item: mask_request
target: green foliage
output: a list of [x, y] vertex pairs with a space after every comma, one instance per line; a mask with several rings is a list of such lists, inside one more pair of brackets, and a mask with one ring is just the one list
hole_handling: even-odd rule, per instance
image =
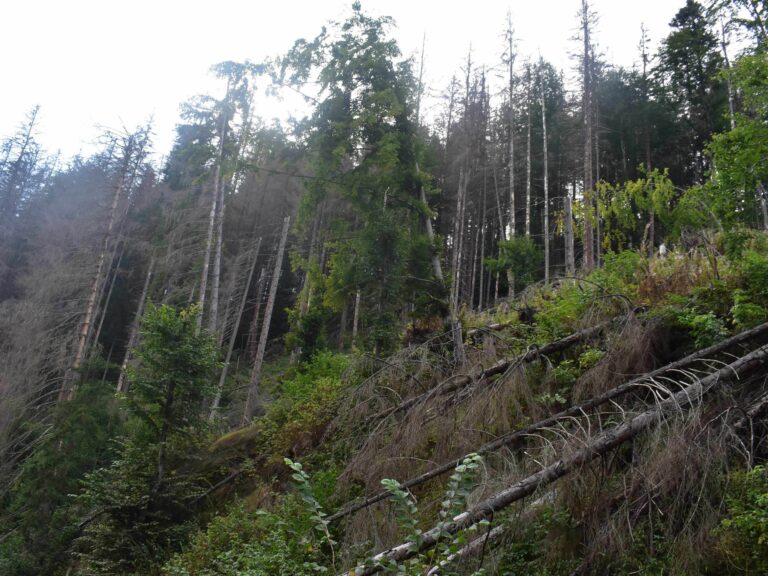
[[190, 469], [190, 456], [201, 449], [206, 433], [203, 399], [210, 390], [217, 352], [214, 340], [206, 334], [198, 334], [196, 327], [196, 307], [179, 311], [167, 306], [149, 306], [142, 323], [142, 343], [136, 354], [139, 364], [129, 375], [128, 409], [132, 417], [127, 438], [119, 446], [117, 459], [110, 465], [86, 475], [83, 493], [76, 498], [86, 517], [82, 521], [85, 530], [76, 544], [83, 574], [118, 574], [146, 571], [182, 542], [188, 531], [193, 504], [202, 492], [205, 483]]
[[[446, 530], [454, 517], [466, 508], [468, 498], [474, 487], [474, 480], [482, 460], [478, 454], [470, 454], [459, 464], [450, 478], [441, 504], [436, 527], [439, 532], [437, 545], [432, 551], [421, 552], [403, 563], [391, 561], [381, 563], [384, 573], [402, 576], [426, 574], [432, 567], [439, 565], [466, 544], [467, 532], [473, 532], [482, 527], [486, 527], [489, 523], [483, 522], [457, 535], [452, 535]], [[419, 528], [418, 509], [412, 496], [401, 487], [400, 483], [393, 479], [384, 479], [380, 482], [390, 492], [395, 508], [398, 525], [405, 534], [405, 539], [412, 551], [417, 552], [423, 543], [423, 533]], [[449, 566], [442, 568], [440, 573], [449, 576], [455, 575]], [[479, 576], [485, 573], [482, 569], [473, 573], [473, 576]]]
[[586, 370], [596, 365], [605, 355], [605, 351], [596, 348], [592, 348], [585, 351], [579, 356], [578, 362], [580, 370]]
[[123, 424], [113, 392], [113, 384], [106, 382], [83, 382], [72, 402], [60, 403], [56, 410], [52, 431], [42, 444], [22, 464], [19, 475], [0, 511], [0, 524], [12, 531], [11, 536], [0, 540], [0, 573], [9, 576], [28, 576], [63, 573], [68, 559], [67, 550], [79, 533], [78, 524], [80, 520], [77, 509], [73, 508], [69, 495], [78, 491], [82, 477], [95, 468], [109, 464], [114, 454], [110, 440], [121, 433]]
[[316, 555], [313, 546], [299, 535], [303, 533], [300, 507], [287, 501], [276, 513], [259, 510], [252, 513], [241, 506], [236, 506], [227, 513], [213, 519], [205, 531], [198, 533], [184, 552], [176, 555], [163, 566], [162, 576], [307, 576], [318, 573], [311, 567]]
[[[397, 344], [398, 325], [404, 305], [417, 292], [433, 292], [438, 286], [432, 282], [430, 265], [431, 248], [420, 226], [425, 207], [420, 203], [419, 188], [427, 174], [417, 172], [417, 132], [409, 117], [416, 84], [408, 61], [402, 60], [398, 46], [389, 33], [391, 18], [370, 18], [358, 3], [354, 3], [351, 16], [331, 30], [324, 30], [312, 41], [299, 40], [281, 62], [280, 82], [298, 86], [308, 81], [317, 82], [321, 99], [306, 126], [312, 166], [319, 179], [310, 181], [307, 192], [310, 199], [303, 207], [313, 206], [316, 210], [327, 197], [339, 201], [348, 208], [330, 228], [331, 265], [326, 286], [326, 306], [335, 310], [349, 304], [350, 296], [360, 289], [362, 297], [362, 327], [360, 345], [379, 353], [391, 352]], [[302, 329], [297, 337], [305, 342], [311, 335], [311, 331]], [[306, 220], [299, 227], [308, 228]], [[354, 218], [353, 226], [346, 223]]]
[[552, 576], [571, 573], [576, 563], [569, 545], [569, 539], [573, 526], [573, 522], [568, 513], [562, 510], [555, 510], [552, 506], [544, 505], [523, 522], [515, 521], [510, 527], [515, 537], [504, 547], [502, 559], [498, 567], [498, 573], [510, 576]]
[[685, 310], [678, 315], [677, 320], [680, 325], [687, 329], [693, 339], [696, 348], [703, 348], [712, 345], [726, 337], [728, 333], [722, 320], [713, 313], [709, 312], [701, 314], [689, 310]]
[[543, 265], [543, 253], [540, 247], [528, 236], [517, 236], [507, 240], [499, 241], [499, 249], [500, 253], [497, 259], [487, 258], [484, 263], [491, 272], [498, 272], [511, 271], [515, 278], [516, 288], [520, 289], [534, 282]]
[[748, 472], [735, 472], [730, 475], [731, 483], [726, 498], [728, 513], [715, 532], [719, 539], [719, 551], [727, 560], [727, 564], [743, 574], [768, 574], [768, 469], [764, 466], [757, 466]]

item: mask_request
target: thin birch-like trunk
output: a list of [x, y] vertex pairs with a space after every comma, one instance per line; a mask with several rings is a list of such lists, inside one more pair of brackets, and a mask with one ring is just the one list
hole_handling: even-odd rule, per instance
[[527, 96], [527, 139], [526, 162], [526, 196], [525, 219], [525, 236], [530, 238], [531, 230], [532, 200], [531, 156], [531, 137], [532, 127], [531, 100], [530, 73], [531, 75], [530, 67], [528, 67]]
[[249, 328], [249, 334], [246, 347], [248, 356], [251, 360], [255, 359], [258, 346], [259, 326], [259, 321], [260, 317], [264, 291], [264, 287], [266, 283], [266, 268], [262, 267], [257, 282], [257, 291], [254, 306], [252, 319]]
[[262, 239], [259, 238], [254, 249], [254, 254], [242, 295], [240, 303], [230, 337], [227, 351], [216, 392], [212, 403], [210, 415], [210, 420], [213, 421], [220, 403], [223, 390], [226, 380], [236, 340], [251, 284], [259, 254]]
[[547, 131], [546, 108], [546, 97], [545, 90], [543, 61], [541, 61], [540, 71], [541, 75], [541, 99], [543, 158], [543, 185], [544, 203], [543, 207], [544, 227], [544, 280], [545, 284], [549, 284], [550, 274], [550, 237], [549, 214], [549, 189], [548, 166], [548, 146]]
[[355, 294], [355, 298], [353, 318], [352, 337], [352, 341], [353, 345], [356, 343], [358, 334], [360, 314], [361, 296], [361, 290], [357, 289]]
[[113, 271], [105, 299], [99, 315], [99, 320], [97, 328], [92, 336], [90, 345], [91, 351], [98, 344], [103, 326], [114, 289], [117, 277], [122, 261], [125, 249], [125, 242], [122, 242], [118, 258]]
[[[509, 103], [508, 126], [509, 135], [508, 152], [509, 207], [509, 232], [503, 236], [510, 239], [515, 238], [516, 232], [515, 178], [514, 123], [515, 119], [514, 114], [514, 62], [515, 58], [513, 33], [512, 31], [511, 14], [508, 14], [508, 25], [507, 34], [509, 55], [508, 60], [509, 82], [508, 86], [509, 94]], [[514, 297], [514, 277], [511, 270], [506, 271], [509, 288], [509, 296]]]
[[272, 314], [276, 298], [282, 266], [282, 262], [290, 226], [290, 216], [286, 216], [284, 221], [276, 257], [273, 275], [267, 300], [257, 352], [254, 361], [243, 417], [243, 426], [249, 422], [260, 408], [260, 401], [259, 384], [271, 321]]
[[117, 218], [118, 206], [124, 190], [130, 161], [130, 152], [126, 149], [126, 154], [113, 198], [107, 228], [98, 260], [96, 271], [87, 298], [84, 316], [80, 328], [78, 336], [78, 344], [75, 357], [72, 366], [72, 373], [67, 375], [59, 396], [60, 400], [72, 400], [76, 389], [76, 374], [80, 369], [86, 353], [88, 339], [90, 334], [99, 292], [102, 283], [102, 279], [107, 253], [112, 242], [112, 238]]
[[142, 291], [140, 297], [136, 312], [131, 328], [129, 337], [119, 375], [116, 390], [119, 394], [127, 391], [126, 375], [128, 366], [131, 359], [133, 349], [136, 345], [140, 326], [144, 311], [155, 264], [154, 257], [150, 262]]
[[[199, 312], [197, 319], [197, 332], [202, 328], [203, 317], [205, 313], [205, 306], [212, 253], [214, 249], [214, 236], [217, 229], [217, 220], [220, 210], [219, 206], [221, 182], [221, 173], [224, 145], [224, 137], [226, 122], [225, 116], [222, 110], [220, 118], [219, 139], [217, 150], [217, 158], [212, 193], [211, 209], [209, 215], [203, 266], [201, 273], [199, 285], [200, 287], [198, 300]], [[208, 315], [216, 317], [218, 303], [218, 274], [214, 283], [215, 287], [215, 299], [216, 313]], [[214, 295], [212, 288], [212, 310], [213, 308]], [[220, 250], [216, 252], [220, 259]], [[226, 90], [229, 94], [229, 83]]]
[[590, 32], [589, 7], [587, 0], [582, 0], [583, 69], [583, 80], [582, 109], [584, 126], [583, 165], [583, 208], [584, 214], [583, 227], [584, 231], [583, 246], [583, 258], [582, 265], [586, 273], [590, 271], [595, 267], [594, 252], [594, 232], [592, 218], [594, 203], [592, 193], [594, 185], [592, 167], [592, 147], [593, 129], [592, 106], [592, 66]]
[[564, 206], [564, 223], [566, 274], [572, 277], [575, 273], [575, 257], [574, 234], [573, 227], [572, 200], [569, 192], [566, 191]]

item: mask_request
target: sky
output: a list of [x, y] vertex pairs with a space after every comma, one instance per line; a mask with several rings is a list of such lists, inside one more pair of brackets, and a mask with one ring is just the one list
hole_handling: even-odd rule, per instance
[[[328, 20], [341, 20], [350, 10], [351, 0], [130, 0], [11, 0], [5, 3], [0, 26], [0, 76], [4, 80], [0, 108], [0, 138], [11, 135], [32, 107], [39, 104], [39, 140], [50, 153], [60, 150], [64, 158], [93, 151], [102, 129], [133, 128], [152, 117], [155, 136], [155, 155], [162, 156], [171, 148], [181, 103], [196, 94], [220, 95], [224, 87], [209, 73], [210, 65], [226, 60], [250, 60], [255, 62], [284, 53], [298, 37], [313, 38]], [[491, 69], [500, 63], [507, 12], [511, 12], [520, 61], [541, 55], [570, 76], [574, 65], [569, 55], [579, 49], [575, 40], [579, 0], [481, 0], [448, 2], [433, 0], [362, 0], [363, 9], [374, 15], [388, 15], [395, 19], [394, 35], [405, 55], [418, 55], [426, 35], [426, 85], [435, 94], [445, 87], [453, 73], [459, 73], [471, 43], [474, 63]], [[629, 67], [637, 63], [641, 21], [645, 25], [654, 46], [669, 32], [668, 24], [685, 0], [590, 0], [598, 19], [594, 36], [607, 62]], [[261, 116], [268, 118], [301, 112], [294, 98], [262, 100], [258, 103]]]

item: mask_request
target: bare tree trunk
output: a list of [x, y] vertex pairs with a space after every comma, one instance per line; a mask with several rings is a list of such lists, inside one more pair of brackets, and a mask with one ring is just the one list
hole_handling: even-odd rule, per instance
[[466, 360], [464, 349], [461, 324], [459, 320], [459, 302], [461, 279], [462, 255], [464, 227], [464, 216], [465, 200], [468, 176], [466, 168], [462, 167], [460, 170], [457, 194], [457, 207], [454, 225], [453, 252], [453, 282], [451, 288], [451, 301], [450, 305], [451, 327], [454, 345], [454, 355], [456, 363], [462, 366]]
[[470, 280], [471, 283], [470, 288], [469, 309], [474, 309], [474, 305], [476, 293], [477, 279], [477, 271], [478, 253], [480, 241], [480, 227], [476, 227], [472, 250], [472, 264]]
[[487, 175], [484, 170], [483, 185], [483, 192], [482, 215], [480, 222], [480, 234], [481, 238], [480, 243], [480, 275], [478, 311], [482, 311], [484, 302], [485, 274], [483, 263], [485, 252], [486, 222], [485, 222], [487, 207]]
[[543, 185], [544, 203], [543, 207], [544, 227], [544, 280], [545, 284], [549, 284], [550, 274], [550, 237], [549, 214], [549, 189], [548, 166], [548, 148], [545, 85], [543, 60], [540, 60], [541, 88], [542, 139], [543, 145]]
[[[736, 128], [735, 119], [734, 92], [730, 76], [730, 74], [726, 74], [726, 83], [728, 99], [730, 128], [732, 130]], [[727, 50], [727, 40], [725, 26], [721, 18], [721, 47], [724, 59], [726, 72], [730, 71], [731, 67]]]
[[249, 271], [246, 282], [244, 286], [242, 296], [230, 337], [229, 344], [215, 395], [212, 404], [209, 419], [213, 421], [220, 403], [230, 364], [242, 317], [247, 301], [249, 291], [259, 254], [262, 239], [259, 238], [254, 249], [253, 259]]
[[532, 126], [531, 103], [531, 74], [530, 65], [528, 65], [527, 75], [528, 73], [527, 85], [527, 139], [526, 162], [526, 196], [525, 219], [525, 233], [526, 237], [530, 237], [531, 230], [532, 194], [531, 163], [531, 134]]
[[[641, 51], [642, 73], [641, 80], [642, 78], [643, 120], [643, 141], [645, 157], [645, 163], [646, 175], [650, 175], [652, 169], [650, 135], [650, 126], [648, 116], [648, 82], [647, 67], [650, 60], [647, 50], [648, 39], [644, 25], [641, 25], [641, 40], [640, 47]], [[648, 231], [649, 241], [649, 248], [648, 257], [654, 256], [655, 234], [655, 210], [651, 205], [649, 216], [649, 227]]]
[[[595, 262], [597, 267], [601, 267], [602, 257], [601, 224], [600, 203], [600, 198], [595, 184], [593, 204], [595, 217], [595, 234], [596, 238], [595, 247]], [[600, 181], [600, 151], [599, 114], [599, 100], [596, 94], [593, 95], [594, 119], [595, 167], [595, 183]]]
[[592, 68], [589, 5], [587, 0], [582, 0], [582, 9], [583, 63], [583, 82], [582, 109], [584, 126], [583, 197], [584, 222], [583, 255], [582, 265], [585, 272], [591, 271], [594, 267], [594, 234], [592, 221], [593, 203], [592, 191], [594, 186], [592, 168], [592, 140], [593, 136], [592, 113]]
[[768, 193], [765, 188], [761, 181], [757, 187], [762, 216], [763, 218], [763, 227], [765, 231], [768, 231]]
[[352, 345], [356, 344], [357, 340], [359, 326], [360, 314], [361, 294], [361, 290], [357, 288], [355, 295], [354, 311], [353, 316], [352, 339]]
[[111, 276], [111, 280], [107, 279], [109, 286], [104, 302], [98, 315], [99, 319], [98, 326], [90, 340], [89, 348], [92, 350], [97, 346], [106, 316], [113, 292], [116, 280], [122, 261], [125, 249], [125, 242], [122, 242], [119, 255], [115, 264], [114, 270]]
[[366, 576], [382, 571], [383, 566], [391, 562], [401, 562], [435, 546], [439, 542], [490, 517], [512, 504], [530, 495], [584, 465], [618, 447], [661, 422], [683, 413], [683, 409], [702, 401], [704, 396], [720, 385], [765, 364], [768, 351], [764, 346], [726, 366], [711, 375], [696, 381], [666, 399], [657, 402], [654, 407], [633, 417], [625, 419], [619, 424], [588, 439], [583, 447], [572, 449], [560, 455], [558, 459], [534, 473], [518, 481], [453, 518], [450, 523], [442, 524], [422, 533], [419, 545], [415, 547], [410, 541], [375, 555], [372, 562], [361, 565], [344, 573], [345, 575]]
[[564, 205], [564, 224], [565, 246], [565, 255], [566, 275], [571, 276], [575, 275], [575, 258], [574, 239], [573, 222], [571, 198], [570, 193], [566, 190]]
[[259, 385], [264, 356], [268, 338], [273, 308], [275, 303], [282, 265], [283, 258], [290, 226], [290, 216], [286, 216], [284, 222], [275, 262], [274, 270], [267, 301], [257, 353], [254, 362], [243, 417], [243, 425], [247, 425], [260, 408]]
[[211, 282], [211, 294], [210, 309], [208, 329], [212, 335], [216, 335], [218, 331], [219, 300], [221, 277], [223, 238], [224, 217], [225, 213], [224, 184], [220, 179], [218, 186], [218, 212], [216, 218], [216, 236], [214, 252], [214, 261]]
[[246, 347], [248, 356], [251, 360], [255, 359], [258, 346], [259, 326], [259, 319], [260, 319], [264, 288], [266, 281], [266, 268], [262, 267], [257, 282], [257, 291], [254, 306], [253, 314], [250, 326], [248, 339]]
[[127, 387], [126, 376], [128, 365], [131, 359], [133, 349], [136, 345], [140, 326], [144, 311], [155, 264], [154, 258], [150, 260], [147, 273], [138, 304], [134, 320], [131, 326], [130, 332], [125, 352], [118, 379], [116, 390], [119, 394], [127, 391]]
[[[217, 219], [221, 210], [220, 204], [221, 176], [224, 146], [224, 139], [226, 124], [226, 118], [223, 110], [220, 115], [219, 138], [217, 149], [217, 157], [213, 183], [211, 208], [209, 217], [203, 266], [199, 283], [200, 287], [198, 300], [199, 310], [197, 321], [197, 331], [201, 330], [205, 309], [205, 302], [207, 293], [211, 259], [214, 248], [214, 234], [219, 229]], [[211, 314], [215, 329], [215, 317], [218, 312], [218, 284], [220, 272], [220, 250], [216, 250], [219, 269], [214, 271], [215, 277], [212, 288], [211, 307]], [[229, 94], [229, 83], [226, 90]], [[214, 267], [218, 266], [215, 261]]]
[[59, 400], [72, 400], [76, 389], [76, 374], [79, 370], [86, 354], [86, 350], [97, 303], [97, 297], [100, 290], [107, 253], [112, 242], [112, 237], [117, 218], [118, 206], [125, 187], [130, 161], [130, 151], [125, 151], [126, 155], [113, 197], [107, 229], [99, 256], [96, 271], [87, 298], [84, 316], [79, 331], [77, 351], [72, 366], [72, 373], [67, 375], [59, 396]]
[[[509, 133], [508, 166], [509, 192], [509, 231], [505, 238], [514, 238], [516, 231], [515, 179], [514, 134], [514, 86], [515, 82], [514, 75], [514, 64], [515, 58], [514, 43], [511, 18], [511, 14], [508, 13], [508, 27], [507, 31], [508, 49], [509, 50], [508, 59], [509, 85], [508, 83], [509, 97], [509, 106], [508, 129]], [[509, 296], [514, 297], [514, 277], [511, 270], [506, 271], [509, 288]]]

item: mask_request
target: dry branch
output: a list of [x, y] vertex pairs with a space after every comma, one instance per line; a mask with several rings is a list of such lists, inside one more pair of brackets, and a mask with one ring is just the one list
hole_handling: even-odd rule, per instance
[[404, 543], [376, 555], [371, 565], [361, 565], [342, 574], [348, 575], [365, 576], [382, 571], [381, 562], [401, 562], [435, 546], [441, 538], [448, 537], [474, 525], [533, 493], [540, 488], [550, 484], [582, 465], [606, 453], [650, 428], [665, 417], [673, 417], [682, 412], [682, 408], [698, 402], [708, 392], [722, 382], [736, 378], [765, 363], [768, 358], [768, 346], [761, 347], [725, 366], [710, 375], [682, 388], [679, 392], [658, 403], [652, 408], [624, 421], [614, 428], [601, 433], [584, 447], [544, 467], [538, 472], [528, 476], [480, 503], [470, 510], [456, 516], [450, 524], [436, 527], [423, 533], [420, 545], [416, 548], [410, 543]]
[[[639, 385], [664, 373], [683, 368], [699, 360], [711, 357], [735, 345], [746, 342], [768, 332], [768, 322], [751, 329], [740, 333], [717, 344], [695, 352], [681, 359], [661, 367], [640, 377], [631, 380], [608, 391], [521, 429], [508, 432], [495, 440], [482, 446], [474, 452], [482, 455], [490, 453], [506, 446], [512, 445], [531, 434], [549, 427], [566, 418], [576, 417], [632, 391]], [[461, 457], [445, 463], [403, 483], [403, 489], [410, 489], [452, 471], [466, 456]], [[327, 518], [330, 523], [388, 498], [391, 494], [385, 490], [361, 501], [347, 505]]]
[[532, 362], [541, 357], [559, 352], [584, 341], [598, 334], [617, 319], [613, 319], [582, 330], [538, 348], [531, 348], [525, 354], [500, 360], [491, 366], [477, 371], [473, 374], [467, 374], [448, 378], [431, 390], [370, 416], [365, 422], [369, 424], [408, 409], [432, 396], [447, 394], [478, 381], [486, 380], [496, 375], [506, 372], [509, 368], [520, 364]]

